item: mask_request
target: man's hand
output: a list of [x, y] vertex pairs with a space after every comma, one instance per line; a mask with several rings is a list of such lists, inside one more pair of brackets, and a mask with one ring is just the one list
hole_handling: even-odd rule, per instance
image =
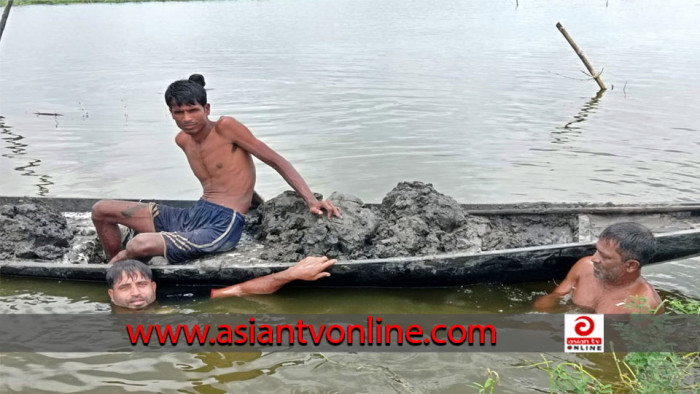
[[555, 294], [548, 294], [543, 296], [542, 296], [537, 299], [534, 304], [534, 308], [539, 311], [546, 312], [551, 310], [563, 297], [559, 295]]
[[330, 259], [324, 256], [320, 257], [310, 256], [305, 258], [295, 265], [287, 269], [288, 273], [292, 278], [307, 281], [314, 281], [321, 278], [328, 277], [332, 274], [324, 271], [332, 265], [336, 263], [336, 259]]
[[327, 210], [328, 219], [330, 219], [333, 215], [337, 217], [342, 218], [339, 208], [335, 207], [329, 200], [324, 200], [322, 201], [317, 201], [309, 205], [309, 209], [312, 214], [320, 215], [324, 214], [322, 210]]
[[220, 289], [212, 289], [211, 294], [211, 298], [218, 298], [236, 296], [244, 296], [258, 294], [270, 294], [275, 292], [284, 285], [292, 281], [297, 280], [314, 281], [318, 279], [330, 276], [331, 274], [324, 271], [338, 260], [331, 260], [325, 257], [306, 257], [298, 263], [291, 267], [283, 271], [252, 279], [248, 281]]

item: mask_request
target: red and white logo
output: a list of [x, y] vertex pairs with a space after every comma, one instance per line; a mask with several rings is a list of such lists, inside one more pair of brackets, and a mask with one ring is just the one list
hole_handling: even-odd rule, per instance
[[565, 352], [604, 352], [604, 314], [599, 314], [577, 315], [565, 314], [565, 344], [564, 348]]

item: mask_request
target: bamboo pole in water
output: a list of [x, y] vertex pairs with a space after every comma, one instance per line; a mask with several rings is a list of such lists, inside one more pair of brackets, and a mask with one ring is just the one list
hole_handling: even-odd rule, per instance
[[563, 35], [567, 41], [571, 46], [582, 61], [588, 70], [590, 74], [595, 80], [599, 86], [602, 91], [607, 89], [605, 85], [600, 77], [596, 72], [583, 53], [583, 52], [577, 45], [570, 36], [563, 26], [559, 22], [555, 25]]
[[0, 38], [1, 40], [2, 36], [6, 23], [7, 20], [9, 16], [10, 10], [13, 4], [13, 0], [8, 0], [6, 6], [2, 15], [2, 19], [0, 21]]

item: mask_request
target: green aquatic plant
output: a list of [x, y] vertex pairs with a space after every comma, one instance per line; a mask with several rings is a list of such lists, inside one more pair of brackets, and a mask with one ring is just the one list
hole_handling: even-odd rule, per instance
[[696, 383], [697, 374], [694, 370], [700, 362], [700, 352], [682, 354], [666, 352], [637, 352], [627, 354], [623, 359], [619, 359], [616, 353], [612, 353], [618, 373], [615, 381], [607, 381], [597, 378], [580, 363], [568, 362], [557, 362], [548, 359], [542, 354], [543, 361], [538, 363], [530, 363], [528, 367], [543, 370], [549, 374], [550, 392], [555, 393], [565, 392], [582, 393], [608, 393], [629, 392], [642, 394], [700, 392], [700, 383]]
[[646, 297], [642, 296], [638, 296], [632, 295], [627, 302], [623, 306], [623, 308], [629, 310], [631, 314], [655, 314], [663, 305], [663, 301], [657, 308], [653, 309], [650, 307]]
[[[638, 393], [683, 393], [687, 392], [700, 393], [700, 383], [697, 378], [700, 371], [700, 352], [679, 353], [675, 352], [636, 352], [628, 353], [621, 360], [614, 351], [612, 355], [617, 371], [616, 379], [612, 381], [597, 378], [580, 363], [551, 361], [542, 355], [544, 361], [536, 363], [528, 362], [527, 367], [540, 369], [549, 373], [550, 392], [599, 393], [627, 392]], [[655, 313], [664, 305], [668, 314], [700, 314], [700, 303], [691, 299], [678, 298], [665, 300], [657, 309], [651, 310], [645, 298], [632, 296], [625, 307], [635, 313]], [[623, 331], [624, 336], [632, 341], [648, 341], [647, 336], [639, 336], [633, 328], [628, 326]], [[663, 323], [646, 322], [645, 331], [664, 330]]]
[[494, 371], [489, 368], [487, 368], [488, 373], [488, 377], [483, 384], [476, 383], [476, 382], [472, 383], [472, 387], [478, 390], [478, 393], [483, 394], [487, 393], [492, 394], [494, 393], [495, 386], [500, 385], [500, 377], [498, 373]]
[[628, 371], [625, 375], [626, 386], [638, 393], [683, 392], [700, 390], [700, 383], [693, 383], [694, 379], [692, 370], [698, 363], [700, 353], [696, 352], [683, 355], [677, 353], [663, 352], [637, 352], [626, 355], [623, 362], [616, 359], [616, 363], [626, 366]]
[[629, 300], [623, 307], [633, 313], [656, 313], [663, 307], [667, 309], [667, 313], [670, 312], [677, 314], [696, 315], [700, 314], [700, 302], [686, 298], [669, 298], [663, 301], [657, 308], [652, 310], [644, 296], [630, 296]]
[[673, 298], [664, 300], [663, 304], [665, 304], [668, 310], [675, 313], [680, 314], [700, 315], [700, 302], [690, 299]]
[[589, 372], [580, 363], [566, 362], [555, 363], [553, 360], [549, 360], [542, 354], [543, 361], [538, 363], [530, 363], [529, 367], [537, 368], [546, 372], [549, 374], [550, 392], [598, 393], [601, 394], [613, 393], [612, 385], [603, 383]]

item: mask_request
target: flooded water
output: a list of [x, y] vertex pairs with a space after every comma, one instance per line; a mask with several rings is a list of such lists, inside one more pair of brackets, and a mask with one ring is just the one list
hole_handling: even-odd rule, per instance
[[[2, 39], [0, 103], [5, 125], [1, 182], [3, 194], [24, 195], [198, 198], [200, 188], [173, 140], [176, 130], [161, 96], [169, 83], [197, 71], [207, 78], [213, 116], [233, 115], [249, 127], [252, 132], [291, 161], [314, 189], [327, 195], [334, 190], [352, 192], [369, 202], [378, 202], [400, 179], [433, 182], [437, 189], [464, 202], [527, 201], [696, 201], [700, 176], [700, 130], [698, 119], [700, 77], [695, 67], [700, 61], [697, 1], [596, 2], [525, 2], [517, 8], [512, 2], [442, 1], [317, 1], [301, 2], [207, 2], [15, 7]], [[602, 75], [610, 90], [597, 99], [597, 84], [584, 80], [583, 65], [554, 26], [560, 20]], [[260, 166], [258, 188], [265, 197], [289, 188], [272, 170]], [[57, 113], [63, 116], [38, 116], [34, 113]]]
[[[696, 70], [700, 59], [700, 1], [623, 1], [516, 2], [360, 0], [285, 2], [269, 1], [103, 4], [14, 7], [0, 43], [0, 112], [0, 195], [197, 199], [200, 189], [174, 139], [176, 129], [161, 96], [169, 83], [195, 72], [205, 75], [213, 116], [233, 115], [251, 129], [253, 133], [292, 162], [313, 189], [326, 195], [336, 190], [353, 193], [368, 202], [378, 202], [400, 180], [432, 182], [439, 191], [465, 202], [566, 201], [622, 202], [697, 201], [700, 191], [700, 76]], [[523, 359], [538, 359], [537, 354], [320, 354], [275, 352], [260, 354], [211, 353], [135, 354], [49, 354], [17, 353], [1, 355], [0, 390], [77, 391], [277, 391], [466, 392], [471, 382], [484, 382], [488, 367], [501, 373], [501, 392], [547, 390], [547, 374], [518, 368]], [[530, 311], [533, 298], [552, 288], [553, 284], [526, 284], [515, 286], [481, 285], [458, 289], [402, 290], [287, 290], [269, 297], [214, 302], [162, 297], [160, 302], [177, 312], [464, 313], [516, 313]], [[105, 288], [101, 284], [63, 283], [1, 278], [0, 313], [109, 313]], [[645, 276], [666, 296], [679, 295], [700, 299], [700, 260], [692, 259], [645, 268]], [[610, 89], [598, 97], [596, 84], [580, 72], [584, 67], [554, 26], [561, 22], [601, 74]], [[264, 197], [289, 189], [275, 172], [260, 164], [257, 188]], [[606, 369], [604, 360], [578, 358], [596, 370]]]
[[[471, 392], [471, 382], [483, 383], [487, 376], [487, 368], [497, 371], [503, 380], [497, 392], [518, 393], [526, 391], [548, 391], [547, 373], [523, 367], [529, 361], [541, 361], [538, 353], [476, 353], [467, 351], [463, 353], [250, 353], [90, 354], [68, 353], [6, 353], [2, 355], [0, 387], [5, 391], [39, 390], [67, 392], [86, 390], [103, 392], [156, 390], [213, 393], [229, 391], [294, 392]], [[286, 288], [273, 295], [235, 299], [207, 300], [188, 296], [190, 289], [166, 288], [159, 290], [159, 303], [163, 309], [176, 313], [239, 313], [248, 314], [317, 313], [398, 314], [433, 313], [459, 314], [470, 313], [531, 313], [533, 300], [553, 288], [552, 283], [531, 283], [511, 286], [487, 284], [456, 288], [428, 289], [318, 289]], [[111, 313], [105, 285], [97, 283], [44, 281], [15, 278], [0, 278], [0, 313]], [[700, 286], [697, 280], [697, 268], [700, 258], [646, 267], [643, 272], [664, 298], [682, 295], [700, 299]], [[549, 353], [550, 360], [574, 360], [612, 380], [616, 375], [610, 354], [578, 356]], [[687, 280], [685, 288], [677, 285]]]

